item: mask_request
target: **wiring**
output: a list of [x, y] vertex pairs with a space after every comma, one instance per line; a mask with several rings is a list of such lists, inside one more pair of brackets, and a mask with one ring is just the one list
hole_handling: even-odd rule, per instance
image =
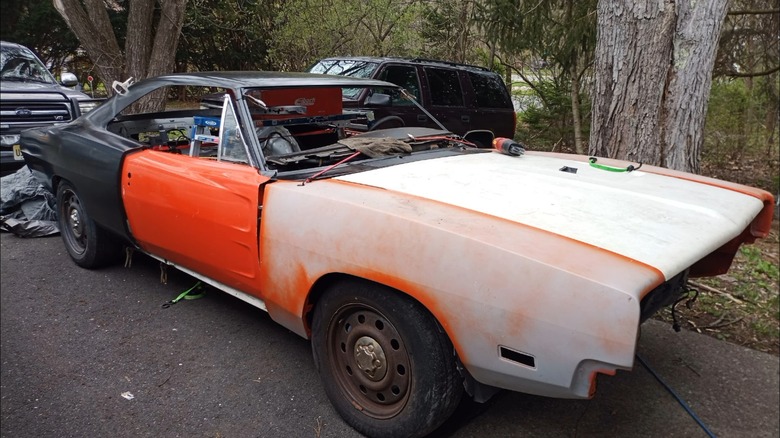
[[667, 390], [696, 422], [710, 438], [716, 438], [716, 436], [703, 422], [680, 396], [656, 373], [639, 354], [636, 354], [636, 358], [641, 365]]

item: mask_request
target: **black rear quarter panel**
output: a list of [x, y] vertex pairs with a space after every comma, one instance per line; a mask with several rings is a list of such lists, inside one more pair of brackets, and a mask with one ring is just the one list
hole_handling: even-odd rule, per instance
[[129, 238], [125, 224], [124, 211], [121, 198], [120, 175], [124, 153], [140, 147], [138, 143], [97, 128], [85, 119], [81, 119], [64, 126], [34, 129], [23, 132], [21, 141], [26, 163], [42, 184], [55, 194], [60, 181], [67, 180], [73, 185], [88, 215], [104, 228], [128, 240]]

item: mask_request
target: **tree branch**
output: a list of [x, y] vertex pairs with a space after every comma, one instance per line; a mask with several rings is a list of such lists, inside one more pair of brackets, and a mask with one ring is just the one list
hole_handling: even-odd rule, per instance
[[776, 72], [780, 71], [780, 65], [773, 68], [765, 71], [759, 72], [748, 72], [744, 73], [734, 72], [728, 72], [724, 73], [725, 76], [734, 77], [757, 77], [770, 75]]
[[743, 10], [731, 11], [727, 12], [727, 15], [752, 15], [771, 14], [780, 13], [780, 9], [769, 9], [767, 10]]

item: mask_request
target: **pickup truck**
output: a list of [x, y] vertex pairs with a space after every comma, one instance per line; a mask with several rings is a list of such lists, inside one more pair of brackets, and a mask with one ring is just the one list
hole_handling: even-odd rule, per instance
[[66, 123], [95, 107], [99, 101], [92, 98], [85, 94], [69, 88], [77, 85], [78, 81], [73, 73], [63, 73], [61, 83], [57, 81], [36, 55], [27, 47], [13, 43], [0, 41], [0, 175], [6, 175], [15, 171], [25, 165], [19, 144], [19, 133], [26, 128], [49, 126]]

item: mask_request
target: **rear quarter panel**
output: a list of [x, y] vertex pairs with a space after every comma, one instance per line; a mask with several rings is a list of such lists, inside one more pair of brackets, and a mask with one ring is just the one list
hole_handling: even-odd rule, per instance
[[118, 235], [127, 237], [124, 221], [124, 214], [119, 187], [123, 155], [128, 151], [140, 147], [138, 143], [99, 129], [82, 118], [65, 126], [43, 128], [24, 131], [22, 143], [26, 163], [41, 183], [55, 194], [59, 180], [66, 180], [73, 184], [88, 215], [100, 225]]

